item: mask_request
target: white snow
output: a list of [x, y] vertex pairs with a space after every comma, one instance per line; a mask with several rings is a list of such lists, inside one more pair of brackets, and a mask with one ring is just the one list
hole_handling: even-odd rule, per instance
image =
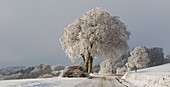
[[137, 87], [170, 87], [170, 64], [163, 64], [165, 65], [155, 66], [157, 67], [152, 67], [144, 69], [138, 70], [138, 71], [136, 74], [134, 71], [126, 73], [122, 78], [123, 79], [131, 84], [132, 84]]
[[45, 78], [41, 79], [29, 79], [13, 80], [8, 80], [0, 81], [0, 87], [71, 87], [77, 84], [82, 82], [83, 81], [87, 79], [85, 78]]
[[[123, 79], [129, 83], [128, 87], [133, 87], [131, 86], [138, 87], [170, 87], [170, 63], [168, 64], [162, 65], [160, 66], [152, 67], [144, 69], [138, 70], [138, 71], [136, 74], [134, 71], [126, 73], [122, 78]], [[75, 85], [84, 83], [83, 85], [87, 83], [94, 83], [102, 81], [100, 80], [102, 79], [91, 80], [93, 79], [82, 78], [60, 78], [56, 77], [54, 78], [48, 78], [34, 79], [30, 79], [12, 80], [6, 80], [0, 81], [0, 87], [74, 87]], [[128, 84], [124, 82], [123, 82], [126, 86]], [[92, 74], [91, 74], [92, 76], [94, 75]], [[93, 86], [88, 86], [91, 87]], [[114, 79], [113, 80], [114, 82]], [[106, 82], [107, 84], [107, 81]], [[115, 85], [115, 82], [114, 83]]]

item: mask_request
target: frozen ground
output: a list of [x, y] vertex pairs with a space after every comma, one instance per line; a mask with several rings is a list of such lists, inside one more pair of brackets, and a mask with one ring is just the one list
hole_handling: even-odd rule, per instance
[[95, 76], [91, 79], [85, 78], [54, 78], [38, 79], [32, 79], [16, 80], [12, 80], [0, 81], [0, 87], [127, 87], [120, 83], [119, 82], [115, 77], [116, 76], [109, 76], [97, 75], [99, 76]]
[[43, 79], [30, 79], [14, 80], [8, 80], [0, 81], [0, 87], [71, 87], [75, 85], [84, 81], [85, 80], [87, 79], [84, 78], [47, 78]]
[[[158, 66], [145, 69], [138, 70], [138, 72], [136, 73], [132, 71], [127, 73], [122, 77], [124, 80], [120, 80], [120, 81], [124, 81], [123, 84], [119, 83], [120, 82], [116, 79], [114, 78], [117, 76], [99, 75], [93, 76], [95, 77], [91, 79], [83, 78], [51, 78], [35, 79], [31, 79], [13, 80], [8, 80], [0, 81], [0, 87], [127, 87], [127, 86], [129, 87], [170, 87], [170, 64], [166, 64], [164, 65]], [[126, 86], [124, 85], [128, 85]]]
[[162, 65], [154, 67], [144, 69], [138, 70], [138, 72], [137, 73], [133, 72], [129, 72], [125, 74], [122, 78], [123, 79], [128, 82], [134, 85], [134, 86], [141, 87], [170, 87], [170, 64], [166, 64]]

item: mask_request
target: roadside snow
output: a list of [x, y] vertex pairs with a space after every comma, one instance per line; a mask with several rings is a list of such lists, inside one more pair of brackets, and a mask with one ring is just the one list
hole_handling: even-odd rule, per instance
[[14, 80], [8, 80], [0, 81], [0, 87], [71, 87], [77, 84], [82, 82], [83, 81], [87, 79], [85, 78], [46, 78], [42, 79], [30, 79]]
[[[87, 81], [87, 78], [57, 78], [59, 77], [54, 78], [50, 78], [34, 79], [30, 79], [12, 80], [6, 80], [0, 81], [0, 87], [72, 87], [76, 86], [79, 87], [79, 85], [83, 85], [83, 87], [97, 87], [100, 85], [104, 85], [102, 86], [107, 87], [111, 86], [116, 85], [115, 87], [121, 87], [117, 85], [122, 85], [115, 79], [114, 78], [116, 77], [111, 78], [111, 76], [106, 76], [98, 75], [97, 78], [89, 79]], [[136, 74], [134, 71], [126, 73], [122, 78], [123, 79], [129, 83], [128, 87], [170, 87], [170, 64], [167, 64], [159, 66], [153, 67], [152, 67], [145, 69], [138, 70], [138, 71]], [[91, 74], [91, 76], [96, 76], [92, 74]], [[125, 85], [127, 85], [126, 83]]]
[[0, 87], [126, 87], [126, 86], [122, 84], [117, 80], [117, 76], [102, 75], [98, 75], [92, 74], [90, 75], [94, 77], [90, 79], [84, 78], [52, 78], [36, 79], [30, 79], [14, 80], [8, 80], [0, 81]]
[[155, 66], [157, 67], [152, 67], [144, 69], [138, 70], [138, 72], [137, 73], [133, 72], [129, 72], [125, 74], [122, 78], [123, 79], [128, 82], [134, 85], [134, 86], [141, 87], [170, 87], [170, 64], [163, 64], [165, 65]]

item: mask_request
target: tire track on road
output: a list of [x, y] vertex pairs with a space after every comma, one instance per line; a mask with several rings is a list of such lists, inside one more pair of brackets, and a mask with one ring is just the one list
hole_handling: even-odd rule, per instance
[[84, 81], [78, 84], [77, 84], [74, 86], [72, 87], [127, 87], [125, 86], [118, 81], [117, 80], [114, 76], [114, 78], [112, 77], [106, 76], [108, 77], [102, 76], [104, 77], [95, 77], [91, 79], [87, 79]]

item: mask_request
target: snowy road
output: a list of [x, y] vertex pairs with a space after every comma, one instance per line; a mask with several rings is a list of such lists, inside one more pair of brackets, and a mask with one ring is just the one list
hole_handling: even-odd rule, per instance
[[118, 82], [118, 80], [116, 80], [115, 76], [95, 76], [91, 79], [83, 78], [54, 78], [32, 79], [15, 80], [8, 80], [0, 81], [0, 87], [127, 87]]
[[74, 86], [72, 87], [127, 87], [120, 83], [119, 82], [114, 76], [105, 76], [103, 77], [95, 77], [91, 79], [88, 79], [78, 84], [77, 84]]

